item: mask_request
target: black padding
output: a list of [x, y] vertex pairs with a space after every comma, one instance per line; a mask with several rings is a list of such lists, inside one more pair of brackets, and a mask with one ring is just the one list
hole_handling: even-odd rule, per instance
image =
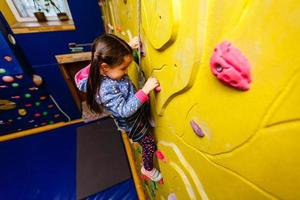
[[81, 199], [104, 190], [131, 177], [129, 166], [121, 136], [114, 123], [113, 119], [108, 117], [78, 128], [77, 131], [77, 199]]

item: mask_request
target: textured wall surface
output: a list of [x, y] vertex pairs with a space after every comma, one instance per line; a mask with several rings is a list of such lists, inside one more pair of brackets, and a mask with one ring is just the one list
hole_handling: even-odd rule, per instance
[[[125, 1], [109, 0], [102, 3], [106, 29], [129, 41], [130, 37], [137, 34], [138, 22], [141, 21], [141, 37], [144, 45], [145, 55], [142, 59], [142, 67], [147, 77], [151, 75], [156, 76], [161, 84], [162, 92], [151, 95], [152, 114], [156, 124], [154, 132], [158, 148], [165, 156], [166, 162], [159, 160], [155, 165], [160, 168], [164, 178], [164, 185], [144, 181], [145, 191], [151, 199], [268, 199], [300, 199], [300, 174], [299, 170], [300, 162], [298, 141], [300, 137], [300, 108], [298, 104], [300, 97], [300, 76], [299, 69], [300, 57], [297, 55], [300, 49], [300, 2], [295, 0], [279, 1], [240, 0], [232, 2], [223, 0], [213, 1], [184, 1], [180, 0], [148, 1], [141, 0], [141, 20], [137, 16], [137, 1], [131, 0]], [[224, 41], [229, 41], [248, 59], [251, 69], [252, 82], [248, 91], [241, 91], [223, 84], [210, 72], [210, 59], [216, 46]], [[190, 124], [192, 119], [205, 136], [203, 137], [196, 136]], [[134, 144], [137, 168], [140, 169], [140, 148]], [[239, 62], [239, 57], [232, 59], [226, 64], [233, 65]], [[131, 70], [132, 78], [136, 78], [134, 64]]]

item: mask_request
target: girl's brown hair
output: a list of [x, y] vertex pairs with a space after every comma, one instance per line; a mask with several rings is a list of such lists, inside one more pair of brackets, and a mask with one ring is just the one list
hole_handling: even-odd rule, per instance
[[97, 95], [99, 94], [99, 90], [101, 83], [102, 76], [100, 73], [100, 64], [105, 63], [110, 67], [114, 67], [114, 66], [122, 64], [124, 60], [124, 57], [128, 55], [132, 55], [132, 49], [125, 41], [118, 37], [114, 35], [110, 34], [104, 34], [104, 35], [97, 37], [94, 41], [92, 45], [92, 49], [91, 64], [88, 78], [87, 83], [87, 104], [91, 111], [98, 113], [102, 113], [103, 111], [102, 107], [100, 102], [97, 102]]

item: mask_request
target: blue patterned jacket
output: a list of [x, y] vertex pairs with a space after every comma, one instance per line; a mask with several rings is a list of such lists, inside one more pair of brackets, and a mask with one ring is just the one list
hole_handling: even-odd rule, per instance
[[[148, 96], [140, 89], [137, 93], [133, 84], [127, 74], [120, 80], [113, 80], [106, 76], [102, 77], [99, 93], [96, 100], [100, 104], [105, 108], [105, 110], [110, 112], [114, 118], [119, 128], [120, 129], [124, 130], [133, 141], [137, 141], [149, 130], [150, 126], [148, 120], [148, 116], [147, 110], [143, 104], [148, 100]], [[86, 91], [87, 77], [83, 76], [84, 75], [78, 73], [83, 72], [87, 73], [85, 68], [84, 68], [75, 75], [75, 79], [77, 86], [80, 90], [84, 92]], [[132, 130], [134, 127], [134, 131]]]

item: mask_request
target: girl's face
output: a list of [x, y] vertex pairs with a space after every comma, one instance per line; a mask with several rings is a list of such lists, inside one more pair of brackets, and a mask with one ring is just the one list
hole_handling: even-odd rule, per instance
[[124, 56], [123, 63], [121, 63], [120, 65], [110, 66], [106, 65], [108, 64], [103, 63], [101, 66], [101, 74], [105, 75], [114, 80], [118, 80], [122, 79], [122, 77], [128, 73], [128, 68], [131, 63], [133, 59], [131, 55], [126, 55], [128, 56]]

